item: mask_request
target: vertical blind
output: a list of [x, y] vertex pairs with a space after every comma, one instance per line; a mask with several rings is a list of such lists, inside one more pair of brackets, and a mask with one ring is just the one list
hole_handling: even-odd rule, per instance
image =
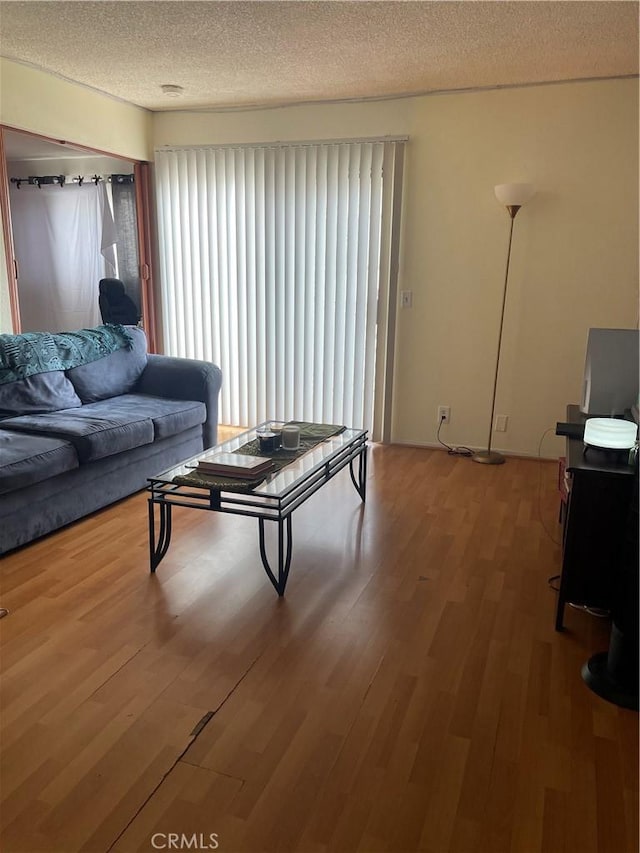
[[232, 147], [160, 150], [155, 153], [164, 340], [166, 353], [209, 360], [219, 364], [224, 374], [219, 416], [224, 424], [250, 425], [271, 418], [339, 423], [370, 428], [373, 411], [376, 344], [376, 322], [383, 226], [383, 159], [395, 142], [367, 141], [257, 147]]

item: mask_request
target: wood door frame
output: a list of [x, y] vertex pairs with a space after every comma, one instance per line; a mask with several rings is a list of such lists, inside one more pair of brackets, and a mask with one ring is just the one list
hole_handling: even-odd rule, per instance
[[9, 300], [12, 330], [17, 334], [21, 332], [21, 325], [17, 279], [18, 275], [11, 219], [9, 196], [9, 181], [4, 141], [4, 126], [0, 125], [0, 214], [2, 221], [2, 227], [7, 275]]
[[138, 241], [138, 249], [141, 289], [141, 306], [144, 328], [147, 336], [148, 352], [157, 352], [156, 317], [152, 268], [151, 218], [150, 171], [149, 162], [134, 162], [134, 183], [136, 202]]
[[142, 321], [147, 337], [149, 352], [156, 352], [156, 335], [152, 257], [150, 227], [151, 221], [149, 163], [145, 161], [140, 161], [112, 152], [90, 147], [66, 140], [62, 140], [0, 123], [0, 211], [5, 249], [11, 317], [13, 331], [17, 334], [21, 332], [21, 322], [19, 302], [17, 261], [15, 253], [9, 194], [9, 182], [4, 137], [5, 131], [15, 132], [62, 146], [68, 146], [76, 150], [129, 162], [133, 166], [136, 203], [139, 270], [141, 287], [141, 301]]

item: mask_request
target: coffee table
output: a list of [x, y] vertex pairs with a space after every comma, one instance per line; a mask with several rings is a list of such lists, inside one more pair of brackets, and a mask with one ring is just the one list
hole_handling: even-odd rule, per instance
[[[176, 483], [173, 479], [190, 474], [202, 453], [198, 454], [149, 480], [148, 490], [150, 563], [151, 572], [155, 572], [170, 546], [172, 530], [172, 506], [182, 506], [209, 511], [256, 517], [258, 522], [260, 556], [266, 573], [279, 596], [284, 595], [291, 564], [292, 550], [292, 513], [326, 483], [348, 465], [353, 484], [363, 503], [366, 498], [367, 430], [348, 429], [319, 443], [275, 473], [271, 474], [259, 485], [247, 491], [237, 492]], [[222, 452], [233, 452], [256, 438], [256, 430], [262, 428], [262, 424], [218, 445], [216, 449]], [[267, 554], [265, 539], [265, 525], [268, 521], [277, 525], [277, 565], [272, 565]], [[159, 521], [156, 526], [156, 507]]]

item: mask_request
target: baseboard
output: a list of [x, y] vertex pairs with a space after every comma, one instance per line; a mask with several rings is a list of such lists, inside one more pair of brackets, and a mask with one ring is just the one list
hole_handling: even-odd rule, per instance
[[[528, 459], [553, 462], [557, 462], [560, 456], [541, 456], [537, 454], [528, 453], [524, 451], [517, 451], [505, 450], [500, 448], [492, 447], [493, 451], [497, 452], [506, 457]], [[423, 443], [410, 442], [392, 441], [386, 446], [398, 446], [419, 449], [430, 449], [448, 452], [447, 448], [438, 443], [431, 443], [427, 442]], [[483, 450], [487, 448], [484, 448], [465, 445], [463, 446], [474, 452]]]

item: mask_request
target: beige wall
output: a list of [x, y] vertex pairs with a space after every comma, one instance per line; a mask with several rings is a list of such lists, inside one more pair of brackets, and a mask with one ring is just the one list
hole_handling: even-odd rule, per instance
[[[448, 443], [486, 446], [509, 220], [492, 195], [495, 183], [516, 180], [533, 181], [539, 192], [516, 218], [497, 406], [497, 412], [510, 416], [508, 432], [494, 434], [495, 448], [536, 456], [542, 435], [564, 417], [565, 403], [578, 401], [588, 327], [636, 327], [638, 314], [638, 84], [632, 79], [402, 99], [361, 104], [322, 105], [226, 113], [159, 113], [152, 117], [154, 145], [276, 141], [409, 134], [399, 289], [413, 290], [413, 308], [399, 311], [393, 434], [395, 442], [434, 444], [437, 405], [451, 405], [451, 423], [441, 434]], [[28, 68], [0, 59], [0, 123], [139, 159], [150, 159], [149, 113]], [[8, 331], [5, 268], [0, 264], [0, 331]], [[543, 440], [542, 455], [551, 456], [562, 450], [562, 442], [549, 433]]]
[[[0, 58], [0, 123], [7, 126], [97, 149], [135, 160], [148, 160], [152, 158], [151, 132], [151, 112], [117, 100], [26, 66]], [[6, 267], [4, 260], [4, 246], [0, 244], [0, 333], [12, 332], [9, 310]]]
[[538, 193], [516, 218], [496, 411], [509, 417], [507, 433], [494, 433], [494, 448], [536, 456], [542, 439], [542, 456], [555, 456], [564, 446], [553, 434], [556, 421], [565, 419], [565, 404], [579, 401], [587, 333], [590, 327], [636, 327], [638, 298], [638, 81], [618, 80], [412, 98], [363, 104], [320, 105], [235, 113], [163, 113], [154, 115], [154, 145], [200, 144], [333, 138], [408, 133], [408, 142], [399, 289], [413, 290], [413, 308], [399, 310], [393, 424], [394, 441], [428, 445], [436, 442], [436, 409], [440, 404], [451, 406], [451, 422], [441, 433], [447, 443], [486, 446], [509, 226], [509, 215], [495, 201], [494, 184], [519, 180], [534, 182]]
[[14, 128], [97, 149], [123, 157], [138, 160], [152, 159], [151, 132], [151, 112], [117, 100], [87, 88], [23, 65], [0, 58], [0, 123]]

